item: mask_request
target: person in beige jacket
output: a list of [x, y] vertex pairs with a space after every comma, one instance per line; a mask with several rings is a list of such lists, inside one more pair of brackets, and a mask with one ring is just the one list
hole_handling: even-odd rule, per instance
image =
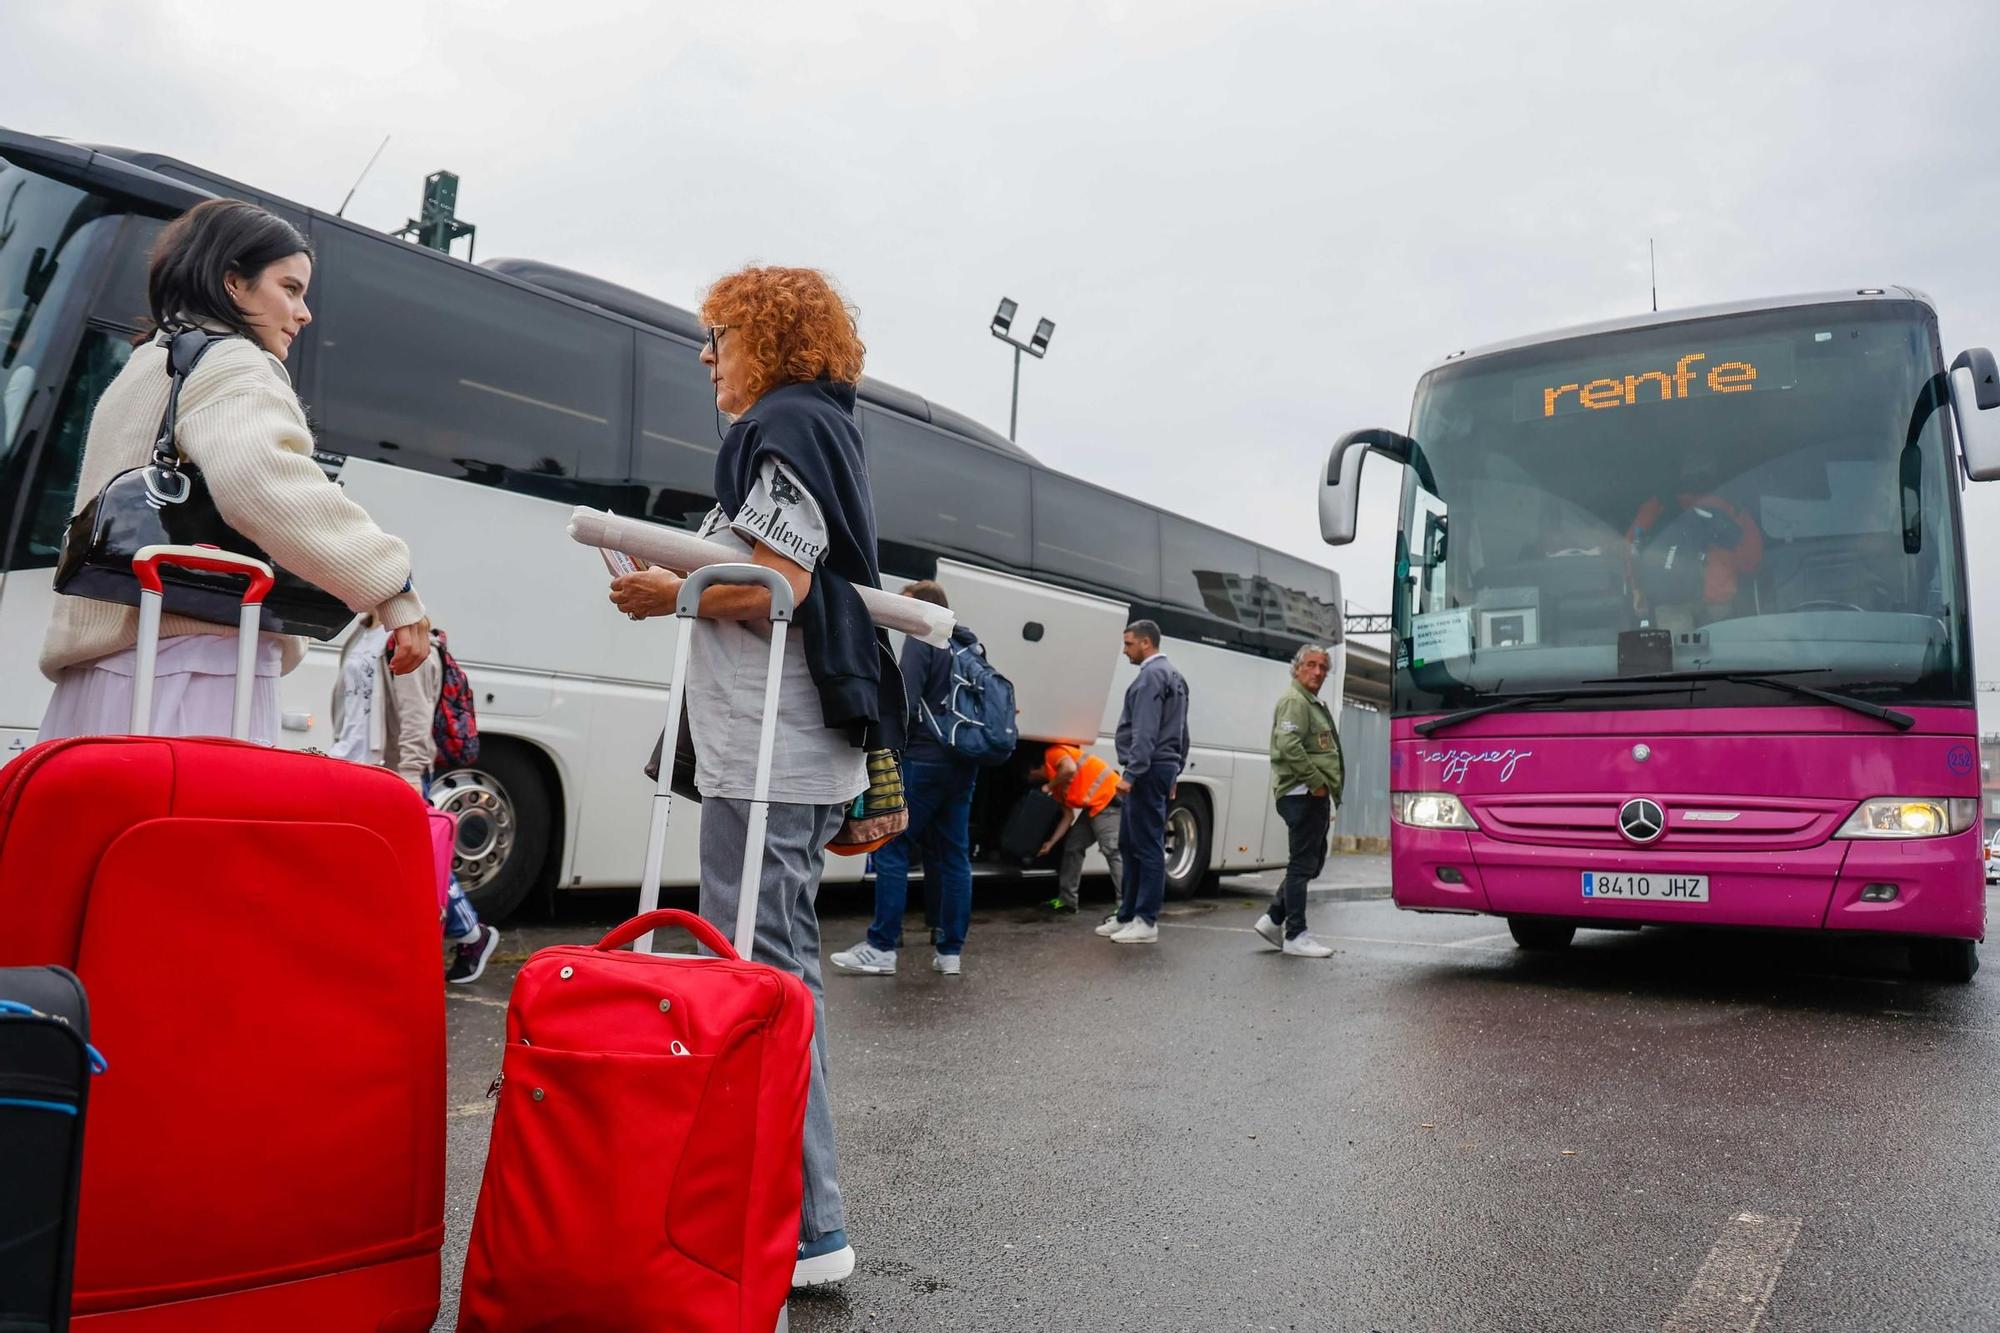
[[[309, 243], [291, 224], [247, 202], [211, 199], [167, 225], [156, 247], [149, 272], [149, 307], [160, 333], [138, 348], [95, 405], [87, 436], [78, 495], [79, 509], [116, 474], [147, 464], [168, 397], [166, 333], [192, 325], [223, 334], [188, 377], [179, 402], [177, 442], [182, 455], [202, 472], [221, 516], [283, 566], [386, 626], [395, 644], [391, 671], [411, 672], [430, 654], [429, 621], [412, 584], [409, 550], [403, 541], [382, 531], [312, 460], [312, 431], [283, 364], [293, 341], [312, 317], [304, 299], [313, 264]], [[62, 596], [55, 601], [40, 658], [41, 671], [57, 686], [42, 725], [41, 738], [123, 732], [129, 725], [138, 613], [129, 606]], [[227, 734], [235, 655], [235, 628], [166, 615], [162, 623], [152, 730], [163, 735]], [[271, 743], [278, 729], [277, 677], [301, 661], [303, 639], [266, 634], [260, 646], [251, 727], [252, 738]]]

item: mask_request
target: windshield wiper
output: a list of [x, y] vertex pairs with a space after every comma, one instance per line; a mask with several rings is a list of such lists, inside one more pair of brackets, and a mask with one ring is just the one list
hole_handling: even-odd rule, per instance
[[1715, 681], [1753, 685], [1831, 704], [1879, 720], [1906, 731], [1915, 726], [1915, 719], [1911, 715], [1849, 695], [1823, 690], [1783, 678], [1789, 676], [1824, 673], [1830, 668], [1806, 668], [1764, 672], [1732, 671], [1727, 669], [1671, 671], [1614, 678], [1609, 681], [1588, 682], [1596, 684], [1642, 682], [1690, 684]]
[[1488, 703], [1463, 709], [1418, 723], [1414, 729], [1420, 736], [1428, 736], [1440, 730], [1489, 714], [1530, 706], [1534, 704], [1594, 698], [1619, 698], [1663, 693], [1659, 688], [1613, 688], [1609, 689], [1567, 689], [1531, 692], [1513, 695]]

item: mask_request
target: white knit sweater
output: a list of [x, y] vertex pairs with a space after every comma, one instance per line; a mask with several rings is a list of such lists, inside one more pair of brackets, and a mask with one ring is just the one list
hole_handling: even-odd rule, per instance
[[[337, 597], [356, 613], [372, 611], [391, 629], [419, 621], [426, 614], [416, 593], [400, 591], [410, 576], [409, 550], [403, 540], [386, 534], [313, 462], [311, 430], [282, 362], [246, 338], [227, 338], [212, 345], [182, 389], [176, 435], [182, 454], [202, 471], [222, 517], [285, 568]], [[78, 490], [79, 511], [114, 475], [148, 462], [170, 388], [164, 345], [156, 341], [140, 346], [98, 401], [90, 421]], [[56, 598], [39, 662], [43, 674], [55, 681], [63, 669], [126, 650], [137, 642], [137, 611], [119, 604], [65, 596]], [[234, 633], [233, 628], [169, 615], [162, 618], [162, 636]], [[269, 635], [281, 644], [286, 672], [303, 657], [304, 639]]]

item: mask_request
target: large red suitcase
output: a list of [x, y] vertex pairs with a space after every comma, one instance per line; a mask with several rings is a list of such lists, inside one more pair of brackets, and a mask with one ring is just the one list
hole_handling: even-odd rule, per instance
[[49, 741], [0, 769], [0, 965], [58, 963], [77, 972], [90, 992], [95, 1042], [120, 1054], [115, 1069], [94, 1086], [86, 1138], [73, 1302], [75, 1328], [112, 1333], [429, 1329], [439, 1305], [444, 1169], [444, 1020], [432, 847], [421, 798], [389, 771], [223, 739], [165, 739], [133, 735]]
[[[687, 912], [656, 910], [672, 778], [671, 748], [663, 749], [638, 916], [593, 945], [541, 949], [522, 967], [510, 998], [498, 1107], [462, 1285], [459, 1328], [464, 1333], [570, 1330], [583, 1333], [768, 1333], [782, 1324], [798, 1244], [802, 1139], [813, 1025], [812, 995], [799, 977], [749, 961], [761, 869], [777, 684], [792, 596], [781, 577], [752, 565], [721, 565], [698, 570], [683, 588], [666, 736], [677, 736], [689, 655], [689, 620], [711, 583], [763, 582], [773, 594], [772, 649], [734, 948], [712, 925]], [[654, 929], [684, 926], [716, 957], [649, 953]]]

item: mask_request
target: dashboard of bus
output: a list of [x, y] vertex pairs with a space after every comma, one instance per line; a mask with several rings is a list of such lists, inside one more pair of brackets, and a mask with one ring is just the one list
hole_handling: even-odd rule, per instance
[[1972, 686], [1956, 468], [1947, 430], [1934, 318], [1919, 301], [1880, 301], [1764, 311], [1578, 338], [1502, 352], [1434, 370], [1419, 387], [1412, 421], [1418, 453], [1406, 475], [1395, 577], [1395, 710], [1406, 715], [1473, 707], [1524, 694], [1588, 691], [1641, 675], [1696, 674], [1710, 678], [1647, 697], [1627, 691], [1563, 700], [1562, 707], [1672, 707], [1812, 702], [1729, 677], [1775, 674], [1880, 704], [1969, 704]]

